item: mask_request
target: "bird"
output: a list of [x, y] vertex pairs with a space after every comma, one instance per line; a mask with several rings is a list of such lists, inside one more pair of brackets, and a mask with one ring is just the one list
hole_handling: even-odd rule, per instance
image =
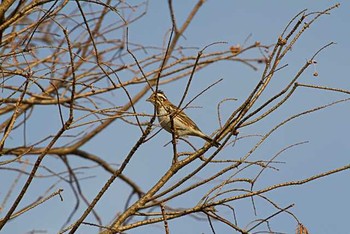
[[171, 117], [173, 120], [173, 128], [175, 132], [175, 137], [194, 136], [202, 138], [216, 147], [220, 147], [220, 143], [214, 140], [202, 132], [196, 124], [185, 114], [183, 110], [180, 109], [169, 101], [164, 92], [160, 90], [156, 90], [156, 91], [152, 93], [150, 97], [146, 101], [151, 103], [155, 106], [159, 122], [162, 128], [168, 132], [172, 133], [172, 128]]

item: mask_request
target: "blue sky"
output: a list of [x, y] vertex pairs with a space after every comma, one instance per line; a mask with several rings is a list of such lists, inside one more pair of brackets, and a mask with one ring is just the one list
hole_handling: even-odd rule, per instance
[[[292, 121], [271, 136], [252, 157], [252, 160], [263, 159], [267, 160], [289, 145], [306, 141], [307, 143], [289, 149], [277, 159], [286, 163], [278, 165], [279, 171], [270, 170], [265, 172], [255, 189], [261, 188], [283, 182], [302, 179], [349, 164], [349, 154], [350, 150], [349, 137], [350, 128], [349, 121], [350, 113], [349, 103], [345, 102]], [[199, 49], [213, 42], [224, 41], [228, 44], [218, 44], [207, 50], [223, 49], [233, 45], [249, 45], [257, 41], [267, 45], [275, 43], [279, 35], [292, 17], [302, 10], [317, 11], [324, 10], [337, 2], [331, 1], [228, 1], [212, 1], [208, 0], [202, 7], [180, 41], [179, 45], [197, 48], [189, 51], [192, 55], [196, 55]], [[302, 36], [282, 63], [289, 65], [277, 74], [264, 97], [267, 98], [279, 92], [298, 70], [318, 49], [332, 41], [337, 43], [322, 52], [317, 58], [317, 64], [302, 75], [300, 83], [340, 88], [350, 90], [350, 83], [348, 78], [349, 58], [350, 18], [348, 1], [340, 1], [341, 6], [329, 15], [323, 16]], [[295, 204], [291, 210], [308, 229], [310, 233], [326, 234], [350, 232], [347, 223], [349, 219], [350, 201], [349, 170], [304, 185], [291, 187], [270, 192], [266, 195], [282, 207]], [[257, 72], [240, 63], [221, 62], [196, 73], [188, 97], [192, 98], [206, 87], [219, 79], [223, 80], [191, 104], [202, 107], [186, 111], [203, 131], [208, 134], [218, 129], [216, 106], [223, 98], [231, 97], [239, 100], [224, 105], [225, 113], [234, 110], [247, 96], [259, 79], [264, 67], [259, 64]], [[172, 159], [172, 146], [163, 147], [171, 138], [170, 134], [163, 131], [142, 147], [132, 160], [124, 173], [141, 185], [146, 192], [169, 167]], [[300, 88], [284, 107], [256, 125], [240, 129], [240, 135], [264, 134], [277, 124], [290, 116], [314, 107], [348, 97], [343, 94]], [[49, 213], [44, 205], [9, 223], [5, 228], [4, 233], [21, 233], [33, 229], [43, 229], [55, 234], [65, 218], [61, 216], [69, 211], [74, 203], [69, 187], [62, 183], [66, 192], [63, 203], [56, 199], [49, 201], [47, 205], [54, 208]], [[82, 148], [102, 157], [112, 163], [120, 163], [139, 135], [138, 127], [125, 127], [125, 123], [116, 121], [115, 123]], [[129, 33], [130, 41], [147, 45], [161, 46], [164, 42], [165, 34], [171, 26], [166, 1], [155, 0], [149, 2], [147, 15], [130, 26]], [[123, 209], [123, 201], [131, 190], [122, 183], [116, 181], [95, 208], [103, 215], [103, 222], [108, 223], [114, 216], [117, 209]], [[258, 217], [255, 217], [249, 200], [234, 202], [239, 224], [247, 224], [253, 219], [266, 217], [274, 212], [270, 205], [257, 200]], [[191, 219], [170, 220], [170, 233], [211, 233], [207, 222], [197, 222]], [[92, 199], [110, 175], [97, 170], [89, 170], [95, 177], [81, 182], [88, 199]], [[252, 138], [234, 147], [229, 147], [218, 157], [236, 159], [244, 156], [244, 152], [257, 142]], [[273, 230], [293, 234], [297, 224], [289, 217], [283, 214], [271, 222]], [[186, 83], [186, 79], [160, 87], [174, 103], [178, 103]], [[174, 1], [175, 14], [180, 26], [196, 1]], [[185, 207], [195, 204], [205, 191], [201, 189], [190, 197], [180, 198], [170, 205]], [[165, 233], [161, 224], [133, 230], [127, 233]], [[145, 102], [146, 97], [135, 106], [141, 112], [152, 113], [153, 109], [150, 103]], [[35, 181], [31, 187], [31, 196], [35, 197], [43, 192], [39, 181]], [[199, 174], [197, 178], [205, 178], [218, 169], [214, 165]], [[214, 222], [217, 233], [227, 233], [230, 229]], [[81, 227], [77, 233], [92, 233], [91, 227]], [[200, 139], [189, 138], [197, 147], [204, 143]], [[48, 165], [55, 165], [59, 160], [52, 158], [46, 158]], [[253, 176], [257, 172], [248, 170], [243, 176]], [[258, 52], [250, 52], [244, 58], [257, 56]], [[319, 73], [318, 77], [313, 76], [314, 68]], [[80, 161], [72, 159], [73, 164], [79, 165]], [[182, 172], [172, 182], [181, 177]], [[88, 221], [95, 221], [89, 216]], [[41, 217], [39, 221], [33, 217]], [[191, 167], [183, 170], [189, 171]]]
[[[261, 187], [290, 180], [300, 179], [345, 165], [349, 163], [349, 103], [343, 103], [325, 110], [305, 116], [290, 123], [273, 135], [269, 141], [263, 145], [255, 157], [267, 158], [289, 145], [299, 142], [308, 141], [308, 143], [291, 149], [281, 155], [280, 160], [285, 161], [278, 172], [269, 171], [264, 177]], [[264, 44], [271, 44], [276, 42], [278, 36], [292, 17], [301, 10], [318, 11], [325, 9], [336, 3], [332, 1], [219, 1], [207, 1], [189, 27], [181, 41], [183, 45], [201, 47], [216, 41], [225, 41], [230, 45], [243, 44], [249, 35], [251, 36], [246, 45], [258, 41]], [[306, 71], [300, 79], [301, 83], [349, 89], [350, 85], [348, 77], [349, 29], [347, 25], [349, 21], [349, 2], [341, 1], [341, 6], [319, 20], [301, 37], [283, 63], [289, 65], [276, 78], [266, 95], [277, 92], [319, 48], [332, 41], [337, 43], [324, 51], [318, 56], [316, 66]], [[349, 172], [347, 171], [301, 186], [292, 187], [269, 193], [272, 198], [284, 205], [295, 203], [295, 207], [291, 209], [309, 229], [310, 233], [344, 233], [348, 231], [347, 223], [348, 218], [350, 187], [348, 186]], [[233, 97], [241, 101], [246, 97], [247, 93], [260, 77], [263, 66], [256, 72], [240, 64], [222, 63], [197, 73], [192, 89], [193, 93], [221, 77], [224, 81], [198, 100], [195, 105], [205, 106], [200, 110], [214, 117], [214, 127], [208, 124], [199, 111], [190, 111], [191, 115], [206, 133], [215, 129], [215, 107], [218, 101], [225, 97]], [[241, 134], [246, 135], [256, 133], [262, 134], [287, 117], [315, 106], [325, 104], [346, 97], [346, 95], [301, 88], [291, 100], [279, 111], [256, 126], [242, 129]], [[131, 35], [137, 41], [148, 40], [155, 43], [168, 27], [167, 8], [160, 2], [152, 1], [145, 22], [138, 22], [130, 28]], [[186, 3], [174, 4], [176, 15], [181, 23], [195, 1], [187, 1]], [[295, 227], [289, 219], [273, 222], [277, 230], [288, 233], [294, 233]], [[162, 87], [168, 94], [172, 100], [179, 100], [178, 90], [174, 85], [184, 86], [185, 82], [180, 82]], [[181, 221], [173, 221], [172, 227], [175, 233], [185, 233], [192, 224], [184, 225], [184, 229], [178, 231]], [[207, 225], [203, 224], [203, 233], [209, 233]], [[320, 74], [317, 78], [312, 75], [315, 70]], [[224, 233], [228, 230], [219, 229], [218, 233]], [[231, 157], [242, 156], [234, 152]], [[270, 209], [262, 205], [260, 210]], [[244, 212], [238, 218], [245, 219]], [[157, 24], [157, 31], [151, 26]], [[163, 28], [163, 33], [158, 31]], [[246, 210], [251, 214], [252, 210]]]

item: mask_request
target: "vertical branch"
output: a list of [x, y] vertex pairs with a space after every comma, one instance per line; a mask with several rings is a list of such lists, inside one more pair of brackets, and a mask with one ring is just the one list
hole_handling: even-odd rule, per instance
[[177, 138], [176, 134], [176, 130], [174, 122], [174, 118], [177, 113], [175, 112], [173, 112], [169, 114], [171, 126], [172, 143], [173, 149], [173, 164], [177, 163], [178, 161], [177, 146], [176, 148], [177, 143], [176, 136]]
[[170, 234], [170, 233], [167, 220], [165, 210], [164, 204], [160, 204], [162, 216], [163, 216], [163, 219], [165, 231], [166, 234]]

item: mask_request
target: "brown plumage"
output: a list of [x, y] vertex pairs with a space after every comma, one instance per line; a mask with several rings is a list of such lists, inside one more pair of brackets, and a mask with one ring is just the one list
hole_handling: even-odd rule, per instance
[[158, 90], [158, 91], [153, 93], [147, 100], [156, 106], [157, 113], [159, 122], [162, 128], [171, 133], [172, 131], [172, 127], [171, 120], [170, 116], [173, 115], [173, 118], [175, 134], [178, 137], [191, 135], [189, 136], [195, 136], [200, 137], [205, 140], [211, 143], [217, 148], [220, 144], [212, 139], [208, 136], [203, 133], [198, 127], [185, 113], [170, 102], [162, 91]]

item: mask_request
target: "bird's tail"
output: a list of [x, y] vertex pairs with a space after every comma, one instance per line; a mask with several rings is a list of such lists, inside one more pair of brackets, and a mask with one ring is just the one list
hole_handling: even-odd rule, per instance
[[220, 145], [220, 143], [216, 141], [215, 141], [211, 138], [208, 136], [205, 135], [201, 136], [201, 137], [208, 142], [213, 144], [213, 147], [214, 145], [217, 149]]

